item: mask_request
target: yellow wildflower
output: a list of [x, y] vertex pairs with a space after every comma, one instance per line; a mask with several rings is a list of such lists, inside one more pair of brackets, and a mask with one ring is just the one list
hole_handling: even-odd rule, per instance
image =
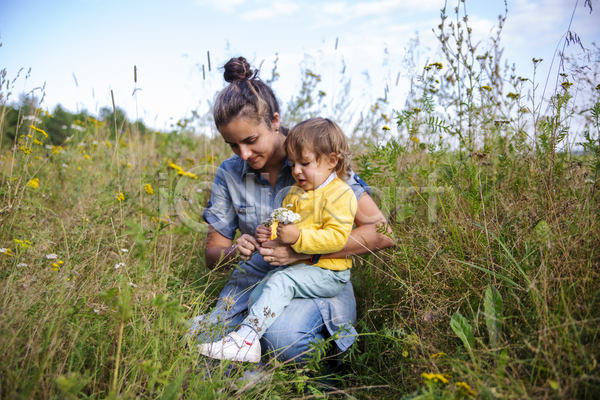
[[427, 65], [430, 67], [434, 67], [438, 70], [440, 70], [444, 67], [443, 66], [441, 63], [437, 62]]
[[402, 356], [406, 358], [407, 358], [409, 354], [408, 351], [405, 350], [402, 352]]
[[0, 248], [0, 254], [3, 254], [7, 256], [12, 256], [12, 252], [10, 248]]
[[64, 261], [60, 260], [59, 259], [58, 264], [63, 265], [64, 263]]
[[29, 138], [33, 138], [33, 136], [29, 134], [25, 135]]
[[463, 382], [457, 382], [456, 385], [460, 392], [462, 392], [469, 396], [475, 396], [477, 393], [473, 390], [471, 388], [467, 383]]
[[561, 86], [566, 90], [571, 86], [573, 85], [573, 83], [566, 81], [562, 83], [561, 82]]
[[511, 92], [507, 94], [507, 97], [511, 99], [516, 100], [519, 98], [519, 95], [512, 92]]
[[179, 166], [171, 162], [168, 162], [168, 166], [173, 169], [179, 172], [179, 171], [183, 172], [183, 169]]
[[384, 126], [381, 128], [385, 131], [389, 131], [391, 129], [387, 126]]
[[115, 196], [116, 200], [121, 201], [125, 200], [124, 194], [121, 192], [119, 193]]
[[33, 139], [32, 143], [35, 144], [40, 145], [44, 144], [36, 139]]
[[147, 193], [151, 195], [153, 194], [153, 189], [151, 185], [147, 183], [147, 184], [144, 185], [144, 188]]
[[85, 157], [88, 161], [90, 158], [88, 154], [84, 154], [84, 159]]
[[25, 240], [25, 241], [20, 240], [18, 239], [14, 239], [15, 244], [23, 249], [27, 249], [30, 247], [31, 243], [31, 242]]
[[25, 155], [30, 154], [33, 150], [31, 148], [24, 146], [20, 146], [19, 150], [21, 150]]
[[26, 184], [26, 187], [32, 187], [34, 189], [38, 188], [39, 184], [39, 179], [37, 178], [35, 178], [31, 180]]
[[34, 130], [35, 131], [43, 134], [46, 138], [48, 137], [47, 133], [43, 130], [38, 128], [33, 125], [30, 125], [29, 128]]
[[417, 145], [420, 141], [417, 137], [413, 136], [409, 138], [411, 139], [410, 140], [416, 143]]
[[489, 85], [485, 85], [480, 88], [482, 90], [491, 91], [492, 89]]
[[425, 380], [429, 380], [435, 382], [440, 382], [444, 384], [446, 384], [448, 383], [448, 379], [446, 379], [443, 375], [439, 374], [422, 373], [421, 375]]
[[108, 141], [104, 141], [105, 145], [110, 148], [112, 147], [112, 144]]
[[412, 108], [413, 111], [417, 114], [422, 111], [420, 108]]
[[180, 175], [194, 179], [198, 179], [197, 175], [190, 172], [177, 171], [179, 172], [176, 172]]
[[446, 355], [446, 353], [442, 352], [438, 352], [440, 353], [433, 354], [429, 357], [432, 358], [441, 358], [441, 357]]

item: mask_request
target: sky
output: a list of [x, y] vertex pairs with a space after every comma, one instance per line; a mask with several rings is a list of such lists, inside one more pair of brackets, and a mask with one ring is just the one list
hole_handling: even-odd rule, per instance
[[[58, 103], [71, 112], [85, 109], [96, 116], [101, 107], [112, 106], [111, 89], [117, 106], [125, 110], [130, 119], [140, 118], [153, 129], [167, 129], [173, 122], [191, 115], [192, 110], [206, 110], [215, 93], [225, 85], [220, 68], [231, 56], [244, 56], [256, 67], [261, 66], [261, 78], [269, 78], [276, 58], [280, 79], [272, 85], [278, 97], [285, 104], [299, 91], [302, 63], [322, 75], [322, 89], [328, 93], [339, 93], [341, 76], [351, 79], [354, 104], [371, 103], [389, 88], [390, 108], [402, 109], [407, 96], [410, 72], [404, 62], [410, 43], [418, 38], [419, 69], [427, 63], [440, 60], [439, 44], [432, 30], [440, 23], [440, 10], [446, 3], [450, 19], [460, 0], [362, 0], [169, 0], [0, 0], [0, 69], [6, 68], [8, 80], [15, 79], [20, 69], [24, 68], [14, 84], [10, 100], [16, 100], [19, 93], [32, 93], [39, 98], [44, 87], [43, 109], [52, 111]], [[591, 15], [583, 0], [507, 0], [507, 19], [501, 35], [504, 59], [516, 65], [519, 76], [531, 77], [533, 72], [532, 58], [543, 58], [538, 75], [547, 76], [552, 59], [572, 20], [572, 30], [579, 35], [585, 48], [600, 40], [600, 0], [590, 0], [594, 10]], [[498, 15], [506, 13], [503, 0], [467, 0], [465, 5], [474, 36], [482, 40], [480, 49], [491, 46], [487, 37], [498, 28]], [[134, 65], [137, 69], [137, 84], [134, 80]], [[210, 72], [206, 53], [210, 51]], [[571, 51], [581, 51], [572, 45]]]

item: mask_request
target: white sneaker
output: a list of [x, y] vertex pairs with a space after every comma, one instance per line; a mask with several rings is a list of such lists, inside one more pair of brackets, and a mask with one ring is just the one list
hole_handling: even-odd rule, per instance
[[261, 349], [259, 341], [257, 340], [252, 343], [246, 342], [244, 338], [240, 336], [237, 332], [232, 332], [219, 341], [211, 343], [206, 343], [198, 345], [199, 350], [201, 354], [215, 359], [228, 360], [257, 363], [260, 362], [261, 354]]

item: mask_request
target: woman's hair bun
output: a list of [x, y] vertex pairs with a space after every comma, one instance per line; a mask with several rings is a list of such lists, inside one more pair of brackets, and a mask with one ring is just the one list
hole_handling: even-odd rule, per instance
[[224, 77], [225, 81], [231, 83], [237, 81], [249, 80], [255, 76], [257, 71], [253, 70], [250, 65], [244, 57], [234, 57], [227, 62], [224, 66]]

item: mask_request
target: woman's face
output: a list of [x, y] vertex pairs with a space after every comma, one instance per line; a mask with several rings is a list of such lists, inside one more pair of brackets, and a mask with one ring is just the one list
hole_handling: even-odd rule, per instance
[[278, 149], [282, 148], [282, 138], [275, 131], [279, 126], [279, 115], [275, 114], [271, 129], [263, 122], [257, 123], [251, 120], [243, 118], [237, 118], [226, 125], [220, 127], [219, 130], [226, 143], [229, 144], [234, 153], [239, 156], [248, 163], [252, 169], [259, 170], [277, 160], [273, 160], [274, 155]]

